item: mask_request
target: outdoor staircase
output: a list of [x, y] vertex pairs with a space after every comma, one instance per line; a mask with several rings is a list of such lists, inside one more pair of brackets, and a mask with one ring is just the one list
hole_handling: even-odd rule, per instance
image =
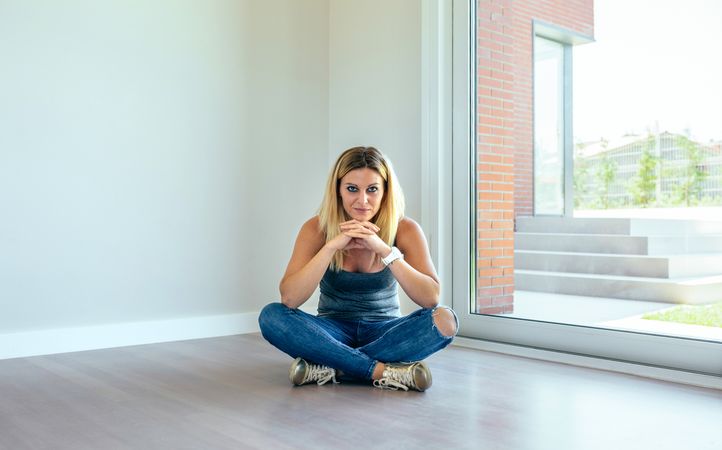
[[539, 217], [518, 217], [516, 222], [515, 245], [515, 286], [518, 290], [672, 303], [704, 304], [722, 300], [722, 221], [653, 219]]

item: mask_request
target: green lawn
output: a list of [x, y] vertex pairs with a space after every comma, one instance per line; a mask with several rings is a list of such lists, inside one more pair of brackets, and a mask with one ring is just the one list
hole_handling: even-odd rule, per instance
[[643, 319], [673, 322], [678, 323], [717, 327], [722, 328], [722, 302], [713, 304], [692, 306], [688, 305], [678, 306], [672, 309], [643, 315]]

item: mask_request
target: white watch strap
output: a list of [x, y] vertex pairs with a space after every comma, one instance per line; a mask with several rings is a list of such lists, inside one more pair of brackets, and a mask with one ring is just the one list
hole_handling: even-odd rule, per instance
[[383, 258], [382, 259], [382, 263], [383, 262], [385, 266], [387, 266], [393, 262], [398, 259], [403, 259], [403, 255], [398, 248], [394, 246], [393, 248], [392, 246], [391, 252], [387, 257]]

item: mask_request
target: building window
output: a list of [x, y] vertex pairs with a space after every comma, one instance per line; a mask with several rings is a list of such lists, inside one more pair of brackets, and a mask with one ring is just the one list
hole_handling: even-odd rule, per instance
[[534, 134], [534, 215], [564, 215], [565, 211], [565, 121], [565, 83], [565, 45], [536, 35], [534, 41], [534, 75], [533, 88], [534, 110], [533, 114]]

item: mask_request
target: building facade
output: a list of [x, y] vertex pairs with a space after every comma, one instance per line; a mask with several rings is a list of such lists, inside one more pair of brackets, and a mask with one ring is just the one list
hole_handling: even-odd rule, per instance
[[645, 136], [632, 135], [613, 141], [602, 141], [577, 144], [575, 151], [575, 206], [582, 209], [593, 209], [660, 206], [722, 205], [722, 143], [700, 143], [679, 134], [664, 132]]

